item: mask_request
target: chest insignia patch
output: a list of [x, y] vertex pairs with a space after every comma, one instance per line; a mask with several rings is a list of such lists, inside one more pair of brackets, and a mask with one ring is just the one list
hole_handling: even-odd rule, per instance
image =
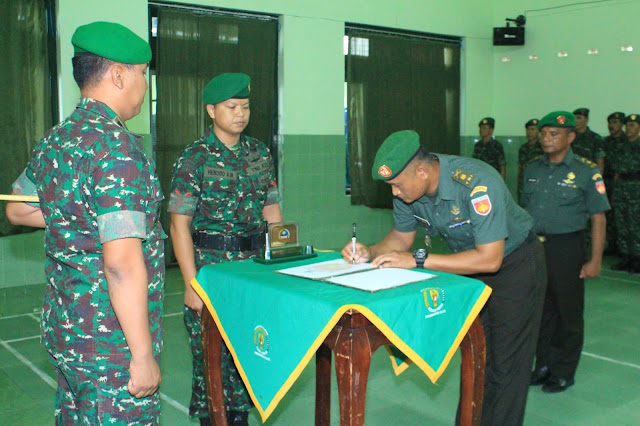
[[574, 184], [575, 175], [573, 172], [569, 172], [567, 175], [567, 179], [564, 179], [563, 182], [568, 185], [570, 185]]
[[487, 192], [487, 189], [489, 189], [485, 186], [475, 186], [471, 192], [470, 196], [472, 196], [477, 193], [480, 192]]
[[605, 194], [606, 192], [606, 190], [605, 185], [603, 181], [599, 181], [595, 183], [595, 185], [597, 192], [601, 194]]
[[489, 214], [491, 210], [492, 206], [490, 199], [488, 194], [472, 199], [471, 202], [476, 213], [480, 215], [485, 216]]
[[460, 214], [460, 210], [457, 206], [453, 205], [451, 209], [451, 214], [456, 216]]

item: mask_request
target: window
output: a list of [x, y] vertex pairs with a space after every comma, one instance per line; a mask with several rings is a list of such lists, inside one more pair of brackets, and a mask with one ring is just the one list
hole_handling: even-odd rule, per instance
[[391, 207], [392, 195], [384, 183], [371, 180], [371, 168], [377, 149], [388, 135], [398, 130], [411, 129], [419, 133], [423, 146], [432, 153], [459, 154], [459, 146], [460, 38], [348, 25], [345, 34], [345, 67], [346, 92], [345, 101], [346, 120], [345, 133], [347, 144], [347, 192], [351, 194], [351, 204], [362, 204], [374, 207]]

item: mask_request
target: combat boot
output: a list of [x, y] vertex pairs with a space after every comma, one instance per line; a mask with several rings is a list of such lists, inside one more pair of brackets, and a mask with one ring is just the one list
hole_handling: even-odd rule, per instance
[[621, 271], [630, 269], [631, 263], [631, 256], [626, 256], [628, 257], [624, 257], [622, 261], [611, 266], [610, 269], [617, 271]]

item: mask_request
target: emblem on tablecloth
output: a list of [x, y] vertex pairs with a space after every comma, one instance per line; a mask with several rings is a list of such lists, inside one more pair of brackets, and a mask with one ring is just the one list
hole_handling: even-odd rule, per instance
[[425, 305], [429, 313], [425, 315], [425, 318], [429, 318], [438, 315], [446, 313], [446, 309], [444, 307], [445, 298], [445, 294], [443, 289], [438, 287], [424, 288], [420, 291], [423, 293]]
[[263, 326], [259, 325], [254, 328], [254, 336], [253, 334], [255, 348], [256, 350], [254, 353], [264, 359], [270, 361], [270, 359], [267, 355], [269, 351], [270, 347], [270, 343], [268, 333], [266, 329]]

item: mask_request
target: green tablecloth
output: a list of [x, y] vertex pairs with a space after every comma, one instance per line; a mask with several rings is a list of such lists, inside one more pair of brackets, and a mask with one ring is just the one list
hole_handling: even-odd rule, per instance
[[295, 381], [344, 312], [352, 308], [361, 313], [380, 329], [390, 341], [434, 382], [441, 376], [472, 323], [489, 297], [491, 290], [478, 280], [440, 272], [436, 278], [391, 289], [372, 293], [331, 284], [275, 273], [281, 269], [340, 258], [339, 253], [322, 253], [316, 258], [282, 264], [266, 265], [250, 261], [227, 262], [203, 267], [191, 284], [204, 301], [234, 359], [251, 397], [265, 421]]

